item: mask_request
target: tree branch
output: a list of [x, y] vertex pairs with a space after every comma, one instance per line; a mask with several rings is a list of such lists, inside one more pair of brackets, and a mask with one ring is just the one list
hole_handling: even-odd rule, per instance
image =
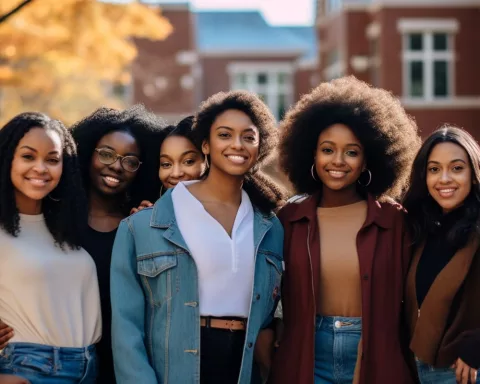
[[0, 16], [0, 24], [4, 22], [12, 16], [19, 11], [24, 7], [33, 1], [34, 0], [24, 0], [18, 5], [10, 11]]

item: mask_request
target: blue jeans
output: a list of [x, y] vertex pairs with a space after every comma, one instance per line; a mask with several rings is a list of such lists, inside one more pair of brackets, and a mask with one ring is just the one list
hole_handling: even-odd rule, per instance
[[[457, 384], [456, 378], [455, 371], [453, 368], [436, 368], [420, 361], [416, 358], [417, 370], [419, 379], [422, 384]], [[476, 383], [470, 383], [473, 384], [480, 384], [480, 372], [479, 370]]]
[[361, 318], [335, 317], [327, 317], [317, 316], [316, 321], [315, 346], [315, 367], [314, 372], [315, 384], [351, 384], [353, 379], [358, 353], [358, 346], [361, 336]]
[[63, 348], [31, 343], [10, 343], [0, 354], [0, 373], [17, 375], [29, 380], [33, 384], [94, 384], [97, 376], [97, 360], [95, 348], [93, 345], [83, 348]]

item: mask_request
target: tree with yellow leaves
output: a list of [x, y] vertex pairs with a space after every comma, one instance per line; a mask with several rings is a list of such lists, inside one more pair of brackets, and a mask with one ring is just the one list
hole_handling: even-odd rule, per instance
[[158, 7], [148, 6], [135, 1], [116, 3], [94, 0], [0, 0], [0, 120], [4, 121], [21, 111], [30, 110], [42, 111], [70, 123], [89, 113], [100, 105], [121, 106], [112, 94], [112, 84], [130, 82], [129, 67], [137, 52], [132, 38], [136, 37], [157, 40], [166, 38], [173, 28], [160, 13]]

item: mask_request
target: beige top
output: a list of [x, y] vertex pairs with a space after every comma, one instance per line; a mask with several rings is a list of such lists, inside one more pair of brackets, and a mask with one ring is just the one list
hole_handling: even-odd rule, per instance
[[84, 347], [99, 341], [101, 334], [101, 317], [98, 282], [94, 261], [84, 249], [72, 250], [66, 246], [64, 252], [54, 244], [54, 240], [46, 225], [43, 215], [20, 215], [20, 232], [18, 237], [13, 237], [0, 228], [0, 318], [14, 329], [15, 334], [11, 342], [25, 342], [43, 344], [61, 347]]
[[361, 284], [359, 264], [356, 242], [357, 235], [366, 220], [367, 208], [367, 201], [362, 201], [349, 205], [330, 208], [317, 208], [320, 236], [320, 270], [319, 293], [317, 300], [317, 314], [328, 316], [361, 317], [362, 311]]

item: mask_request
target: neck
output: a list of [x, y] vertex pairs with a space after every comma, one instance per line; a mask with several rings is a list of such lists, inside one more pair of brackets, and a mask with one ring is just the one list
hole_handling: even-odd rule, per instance
[[325, 187], [323, 187], [321, 199], [320, 206], [325, 208], [342, 206], [356, 203], [364, 199], [358, 194], [358, 193], [354, 184], [352, 187], [341, 190], [333, 190]]
[[242, 176], [236, 176], [228, 175], [212, 167], [207, 177], [203, 182], [205, 188], [208, 192], [208, 194], [213, 200], [240, 205], [241, 202], [242, 188], [244, 177]]
[[23, 195], [18, 195], [17, 193], [16, 200], [16, 205], [19, 213], [29, 215], [38, 215], [42, 213], [42, 200], [36, 200], [30, 199]]
[[95, 191], [96, 190], [91, 189], [89, 195], [89, 215], [96, 216], [105, 216], [120, 215], [122, 214], [121, 205], [120, 199], [116, 196], [108, 196], [102, 195]]

